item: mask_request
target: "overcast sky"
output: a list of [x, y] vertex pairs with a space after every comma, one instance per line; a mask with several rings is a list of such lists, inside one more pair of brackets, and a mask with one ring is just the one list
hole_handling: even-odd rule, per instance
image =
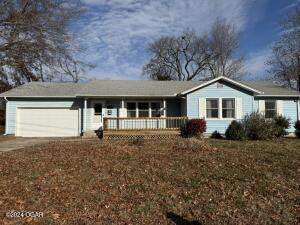
[[280, 33], [279, 23], [284, 17], [290, 9], [300, 4], [300, 0], [83, 0], [88, 10], [74, 28], [79, 37], [79, 40], [86, 50], [81, 57], [88, 62], [95, 64], [96, 68], [88, 72], [89, 78], [104, 79], [147, 79], [141, 75], [142, 73], [142, 66], [149, 60], [149, 54], [147, 50], [148, 43], [163, 35], [175, 35], [180, 33], [188, 28], [194, 30], [199, 34], [203, 34], [209, 30], [213, 22], [217, 19], [226, 19], [234, 24], [241, 33], [241, 53], [246, 56], [245, 66], [249, 74], [245, 79], [263, 79], [268, 78], [265, 62], [271, 52], [271, 46], [273, 41], [277, 39]]

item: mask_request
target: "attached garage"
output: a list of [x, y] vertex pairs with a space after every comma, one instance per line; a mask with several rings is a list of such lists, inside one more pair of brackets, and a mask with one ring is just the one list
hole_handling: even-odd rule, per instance
[[76, 136], [80, 135], [80, 116], [78, 108], [17, 108], [16, 129], [16, 136], [29, 137], [65, 137]]

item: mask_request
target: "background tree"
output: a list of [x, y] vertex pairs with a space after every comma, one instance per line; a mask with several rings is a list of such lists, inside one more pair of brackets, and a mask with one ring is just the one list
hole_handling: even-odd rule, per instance
[[292, 10], [288, 16], [282, 24], [283, 32], [279, 40], [274, 44], [273, 49], [273, 53], [267, 63], [271, 68], [269, 71], [273, 76], [283, 84], [288, 87], [296, 89], [300, 92], [300, 7], [299, 7]]
[[201, 80], [214, 78], [222, 75], [233, 78], [237, 78], [241, 76], [243, 67], [242, 58], [236, 58], [235, 56], [239, 46], [239, 34], [235, 31], [234, 26], [224, 21], [217, 20], [215, 23], [209, 33], [201, 36], [197, 35], [192, 31], [183, 32], [183, 34], [179, 36], [169, 36], [160, 38], [149, 44], [149, 50], [152, 56], [149, 62], [143, 67], [143, 73], [151, 79], [158, 80]]
[[217, 20], [212, 27], [209, 34], [209, 41], [208, 46], [212, 56], [209, 60], [208, 67], [209, 65], [209, 71], [210, 77], [215, 78], [219, 76], [223, 76], [235, 79], [241, 78], [245, 72], [244, 73], [243, 66], [243, 57], [238, 55], [237, 53], [239, 49], [240, 45], [240, 34], [236, 31], [234, 26], [230, 23], [225, 20]]
[[144, 66], [144, 73], [148, 75], [151, 79], [158, 80], [191, 80], [197, 77], [206, 70], [206, 65], [210, 56], [207, 51], [206, 45], [206, 41], [204, 37], [198, 37], [194, 32], [190, 31], [185, 31], [182, 35], [177, 37], [173, 36], [167, 37], [162, 37], [150, 44], [149, 49], [152, 54], [152, 58], [151, 58], [149, 63]]
[[[73, 37], [69, 29], [71, 23], [83, 12], [80, 1], [72, 0], [2, 0], [0, 3], [0, 83], [9, 85], [11, 84], [15, 86], [28, 82], [40, 80], [43, 81], [49, 81], [58, 79], [55, 72], [62, 71], [61, 59], [68, 59], [64, 64], [64, 68], [68, 65], [69, 70], [73, 71], [74, 62], [78, 62], [73, 56], [75, 51]], [[66, 73], [64, 79], [78, 82], [78, 77], [74, 79]], [[77, 68], [80, 64], [76, 63]]]

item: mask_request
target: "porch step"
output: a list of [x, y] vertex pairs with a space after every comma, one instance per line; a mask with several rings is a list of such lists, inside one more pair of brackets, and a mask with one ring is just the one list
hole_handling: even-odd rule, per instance
[[178, 131], [104, 131], [103, 138], [103, 139], [118, 140], [123, 140], [142, 139], [172, 139], [177, 138], [180, 136], [180, 132]]

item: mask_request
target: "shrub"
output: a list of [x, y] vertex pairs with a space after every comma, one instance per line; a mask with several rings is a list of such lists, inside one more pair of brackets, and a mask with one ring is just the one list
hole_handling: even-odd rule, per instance
[[235, 120], [233, 120], [226, 130], [225, 135], [226, 138], [230, 140], [243, 140], [245, 136], [244, 128], [242, 123]]
[[295, 133], [298, 138], [300, 138], [300, 120], [296, 122], [294, 126], [295, 130]]
[[220, 131], [215, 130], [211, 135], [210, 137], [216, 139], [223, 139], [223, 136], [218, 132]]
[[283, 116], [278, 116], [274, 118], [274, 135], [277, 137], [281, 137], [285, 135], [287, 135], [287, 133], [286, 128], [287, 130], [290, 126], [290, 119], [287, 118]]
[[187, 121], [186, 125], [181, 128], [181, 136], [186, 137], [200, 136], [201, 135], [205, 132], [206, 132], [206, 121], [203, 119], [192, 119]]
[[246, 138], [250, 139], [251, 140], [264, 140], [269, 139], [275, 136], [274, 121], [274, 120], [267, 119], [261, 114], [257, 112], [255, 112], [248, 115], [246, 115], [243, 120], [243, 124], [245, 131]]

